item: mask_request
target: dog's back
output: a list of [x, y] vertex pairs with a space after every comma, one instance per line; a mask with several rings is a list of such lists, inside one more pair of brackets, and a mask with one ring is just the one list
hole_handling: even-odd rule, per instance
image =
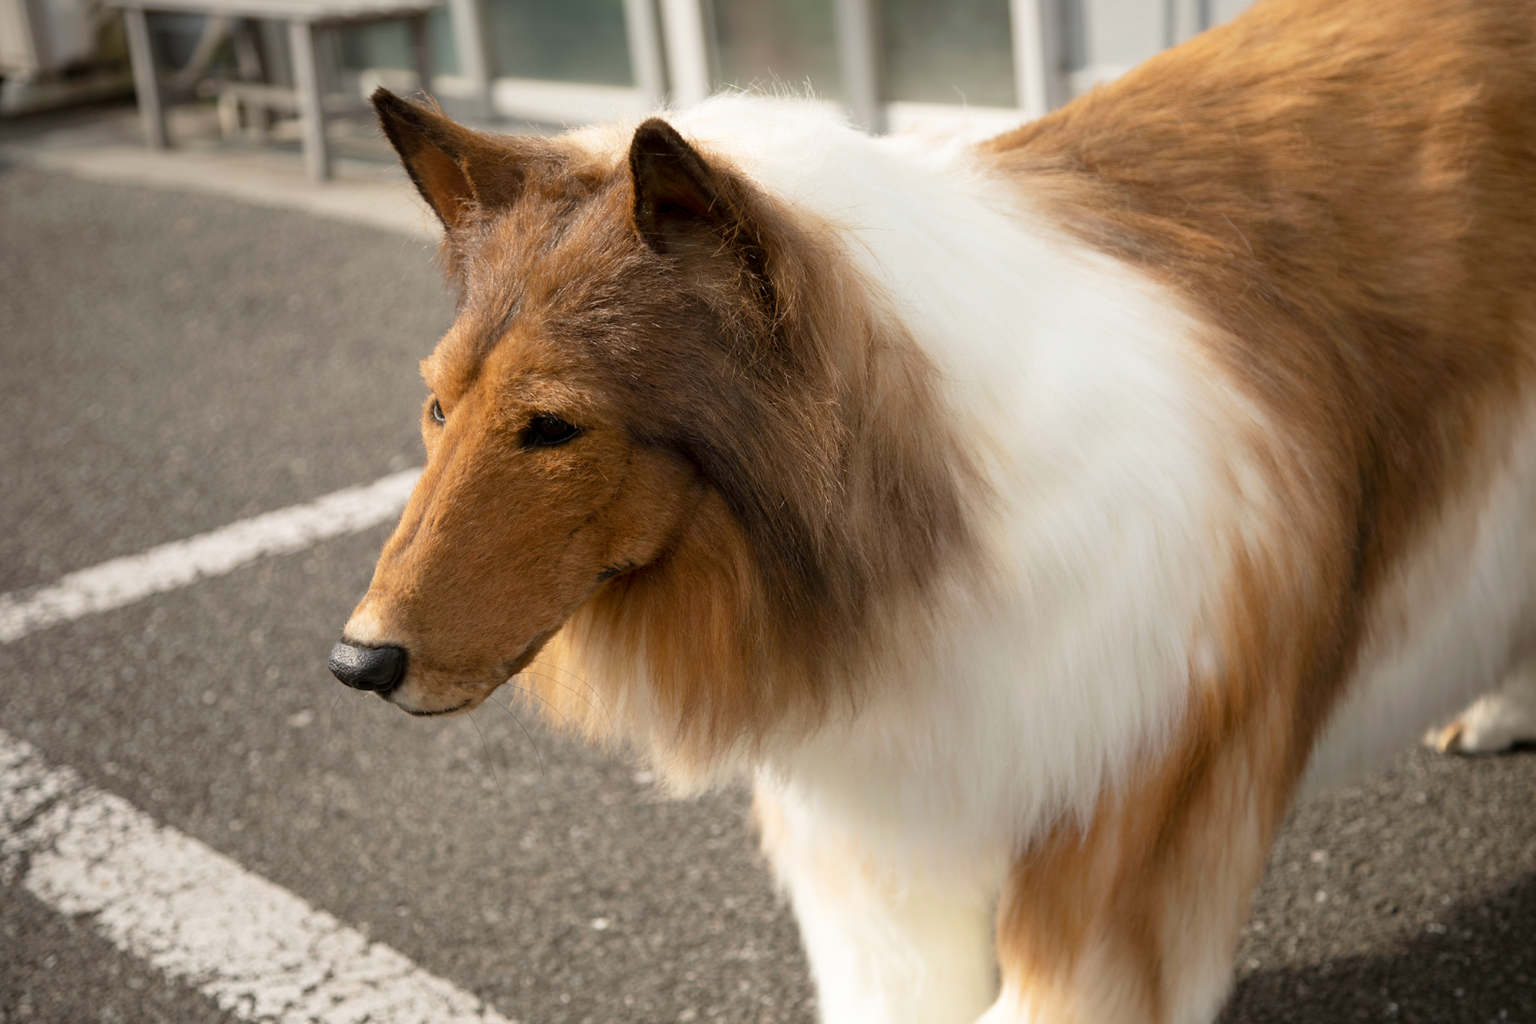
[[[1302, 3], [1262, 3], [1240, 20], [1159, 57], [1057, 113], [981, 146], [985, 161], [1063, 229], [1163, 284], [1204, 323], [1193, 349], [1241, 398], [1251, 416], [1235, 423], [1238, 474], [1258, 472], [1233, 488], [1234, 516], [1253, 516], [1256, 537], [1230, 578], [1219, 686], [1196, 697], [1180, 744], [1128, 799], [1109, 803], [1088, 849], [1132, 838], [1183, 850], [1169, 862], [1157, 856], [1137, 869], [1158, 894], [1097, 900], [1088, 915], [1163, 923], [1167, 900], [1211, 901], [1225, 858], [1199, 855], [1205, 833], [1241, 793], [1267, 793], [1262, 814], [1279, 816], [1301, 771], [1326, 779], [1370, 764], [1486, 688], [1532, 651], [1536, 522], [1536, 6], [1519, 2]], [[1083, 917], [1080, 894], [1117, 876], [1084, 866], [1072, 839], [1025, 860], [999, 938], [1023, 978], [1059, 977], [1076, 956], [1039, 924]], [[1217, 926], [1215, 916], [1146, 946], [1193, 966], [1199, 958], [1191, 934]], [[1191, 1012], [1197, 983], [1163, 1005]], [[1157, 805], [1155, 828], [1135, 825], [1145, 804]]]
[[[1342, 719], [1348, 747], [1323, 752], [1324, 769], [1365, 762], [1354, 724], [1395, 743], [1488, 684], [1504, 657], [1453, 633], [1458, 626], [1511, 649], [1525, 644], [1530, 607], [1509, 608], [1524, 566], [1475, 543], [1525, 526], [1528, 493], [1508, 488], [1530, 471], [1536, 340], [1536, 7], [1516, 0], [1472, 4], [1437, 0], [1346, 3], [1261, 3], [1241, 19], [1162, 55], [1063, 110], [982, 146], [990, 163], [1069, 231], [1171, 287], [1213, 328], [1199, 339], [1203, 353], [1254, 406], [1267, 429], [1252, 441], [1283, 485], [1300, 547], [1285, 554], [1283, 570], [1306, 577], [1282, 635], [1312, 637], [1317, 653], [1291, 684], [1313, 691], [1298, 697], [1297, 760], [1352, 676]], [[1423, 662], [1436, 652], [1403, 653], [1424, 630], [1456, 653], [1433, 667], [1463, 683], [1433, 694], [1395, 692], [1381, 658]], [[1436, 619], [1461, 599], [1503, 606], [1454, 625]]]

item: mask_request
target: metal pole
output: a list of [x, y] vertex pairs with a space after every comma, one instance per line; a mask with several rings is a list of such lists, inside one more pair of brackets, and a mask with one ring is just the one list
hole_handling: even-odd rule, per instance
[[650, 107], [660, 106], [665, 100], [666, 94], [665, 63], [654, 0], [624, 0], [626, 31], [635, 84], [646, 96]]
[[486, 30], [486, 21], [480, 0], [449, 0], [450, 16], [458, 61], [459, 75], [470, 81], [480, 117], [490, 117], [494, 113], [491, 90], [491, 67], [489, 36]]
[[661, 0], [662, 26], [673, 100], [678, 106], [687, 107], [703, 101], [713, 92], [709, 55], [710, 49], [702, 3], [707, 0]]
[[163, 104], [160, 90], [153, 44], [147, 25], [146, 13], [141, 7], [125, 7], [123, 13], [138, 106], [148, 147], [153, 150], [168, 148], [168, 138]]
[[851, 118], [872, 134], [886, 131], [885, 109], [882, 100], [882, 43], [877, 11], [874, 0], [835, 0], [836, 27], [839, 56], [842, 67], [845, 97]]
[[1016, 102], [1027, 119], [1034, 119], [1043, 116], [1066, 100], [1066, 90], [1063, 72], [1062, 35], [1057, 0], [1010, 0], [1010, 11], [1016, 87]]

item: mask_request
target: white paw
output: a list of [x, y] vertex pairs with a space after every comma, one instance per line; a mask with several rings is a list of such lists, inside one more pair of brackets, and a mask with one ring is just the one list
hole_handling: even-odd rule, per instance
[[1444, 753], [1494, 753], [1508, 750], [1520, 743], [1536, 743], [1536, 675], [1526, 670], [1508, 679], [1500, 689], [1481, 698], [1448, 724], [1431, 730], [1423, 738], [1424, 744]]

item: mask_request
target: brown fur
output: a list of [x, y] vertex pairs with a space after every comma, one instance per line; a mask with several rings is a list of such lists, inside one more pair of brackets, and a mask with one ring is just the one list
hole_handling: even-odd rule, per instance
[[[1438, 520], [1448, 501], [1488, 483], [1463, 456], [1508, 433], [1515, 405], [1531, 381], [1531, 332], [1536, 321], [1536, 9], [1527, 3], [1359, 2], [1268, 2], [1053, 114], [980, 147], [983, 159], [1070, 232], [1174, 287], [1212, 325], [1203, 353], [1278, 430], [1248, 441], [1271, 470], [1270, 488], [1287, 509], [1291, 535], [1236, 580], [1223, 610], [1222, 678], [1200, 679], [1181, 743], [1152, 763], [1127, 792], [1106, 794], [1086, 837], [1068, 827], [1027, 849], [1015, 867], [998, 926], [1003, 969], [1059, 1020], [1095, 1020], [1117, 1004], [1121, 1019], [1166, 1020], [1170, 993], [1198, 963], [1180, 945], [1210, 933], [1228, 958], [1266, 851], [1320, 728], [1365, 642], [1366, 614], [1388, 574]], [[1076, 968], [1107, 948], [1133, 981], [1127, 993], [1090, 992]], [[1176, 927], [1175, 918], [1214, 903], [1199, 927]]]
[[[1021, 208], [1164, 283], [1206, 328], [1191, 355], [1264, 425], [1237, 439], [1281, 532], [1250, 538], [1240, 523], [1215, 525], [1209, 542], [1236, 566], [1226, 592], [1211, 596], [1187, 713], [1170, 748], [1141, 752], [1141, 771], [1101, 798], [1086, 828], [1067, 821], [1019, 850], [999, 906], [997, 949], [1006, 982], [1043, 1020], [1165, 1020], [1220, 992], [1249, 894], [1317, 736], [1374, 630], [1394, 628], [1382, 605], [1393, 575], [1444, 518], [1482, 500], [1530, 386], [1536, 292], [1536, 9], [1513, 0], [1265, 0], [1247, 14], [1039, 121], [978, 147], [981, 167], [1019, 193]], [[547, 705], [597, 731], [660, 731], [681, 767], [691, 770], [780, 729], [808, 729], [857, 704], [862, 667], [895, 625], [917, 623], [936, 583], [974, 560], [981, 489], [945, 409], [934, 368], [855, 271], [832, 231], [767, 198], [721, 156], [693, 148], [661, 121], [642, 124], [624, 154], [566, 140], [510, 140], [471, 132], [383, 93], [379, 114], [418, 186], [447, 226], [446, 262], [464, 292], [458, 321], [423, 369], [447, 426], [424, 414], [429, 466], [354, 621], [409, 651], [415, 711], [471, 706], [550, 644], [556, 674], [531, 679]], [[584, 431], [569, 446], [529, 448], [525, 432], [539, 414], [556, 414]], [[558, 667], [569, 666], [599, 689], [593, 702]]]
[[[938, 397], [933, 368], [897, 324], [877, 319], [865, 290], [827, 232], [771, 202], [720, 159], [702, 156], [659, 120], [641, 126], [624, 161], [593, 154], [565, 141], [511, 140], [472, 132], [382, 92], [374, 101], [414, 180], [446, 224], [445, 260], [463, 289], [459, 319], [422, 370], [448, 421], [442, 429], [424, 414], [429, 464], [358, 614], [383, 620], [376, 639], [408, 648], [414, 680], [450, 706], [483, 697], [566, 621], [583, 649], [624, 668], [586, 676], [626, 680], [642, 656], [657, 706], [676, 731], [680, 756], [697, 765], [786, 721], [807, 727], [852, 700], [859, 667], [879, 638], [872, 626], [892, 603], [915, 598], [970, 547], [960, 491], [974, 485]], [[602, 732], [608, 715], [561, 679], [535, 675], [533, 683], [549, 706]], [[584, 431], [567, 447], [526, 451], [517, 443], [531, 417], [555, 413]]]

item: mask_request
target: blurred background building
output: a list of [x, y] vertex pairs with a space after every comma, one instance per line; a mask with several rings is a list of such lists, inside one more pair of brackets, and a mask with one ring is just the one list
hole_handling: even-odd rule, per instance
[[[945, 116], [960, 108], [1018, 119], [1018, 109], [1035, 116], [1155, 53], [1241, 11], [1252, 0], [452, 0], [434, 21], [434, 58], [445, 73], [434, 85], [440, 95], [471, 98], [484, 88], [493, 112], [505, 117], [562, 123], [642, 113], [664, 97], [684, 106], [722, 88], [763, 88], [813, 94], [850, 110], [857, 121], [876, 130], [898, 129], [916, 119]], [[409, 67], [407, 37], [399, 26], [378, 26], [350, 33], [343, 45], [346, 65], [355, 69]]]
[[[805, 92], [849, 110], [856, 121], [875, 130], [897, 130], [916, 121], [951, 118], [1008, 121], [1038, 115], [1202, 29], [1235, 16], [1251, 0], [449, 0], [429, 18], [430, 91], [457, 113], [556, 125], [636, 115], [665, 100], [684, 106], [725, 87]], [[0, 0], [0, 112], [14, 113], [127, 87], [120, 30], [113, 10], [97, 0]], [[290, 77], [280, 23], [251, 24], [241, 33], [195, 14], [155, 14], [150, 24], [164, 64], [195, 76], [221, 60], [279, 85]], [[418, 86], [408, 25], [384, 23], [331, 32], [328, 59], [335, 90], [359, 95], [380, 82], [408, 91]]]

